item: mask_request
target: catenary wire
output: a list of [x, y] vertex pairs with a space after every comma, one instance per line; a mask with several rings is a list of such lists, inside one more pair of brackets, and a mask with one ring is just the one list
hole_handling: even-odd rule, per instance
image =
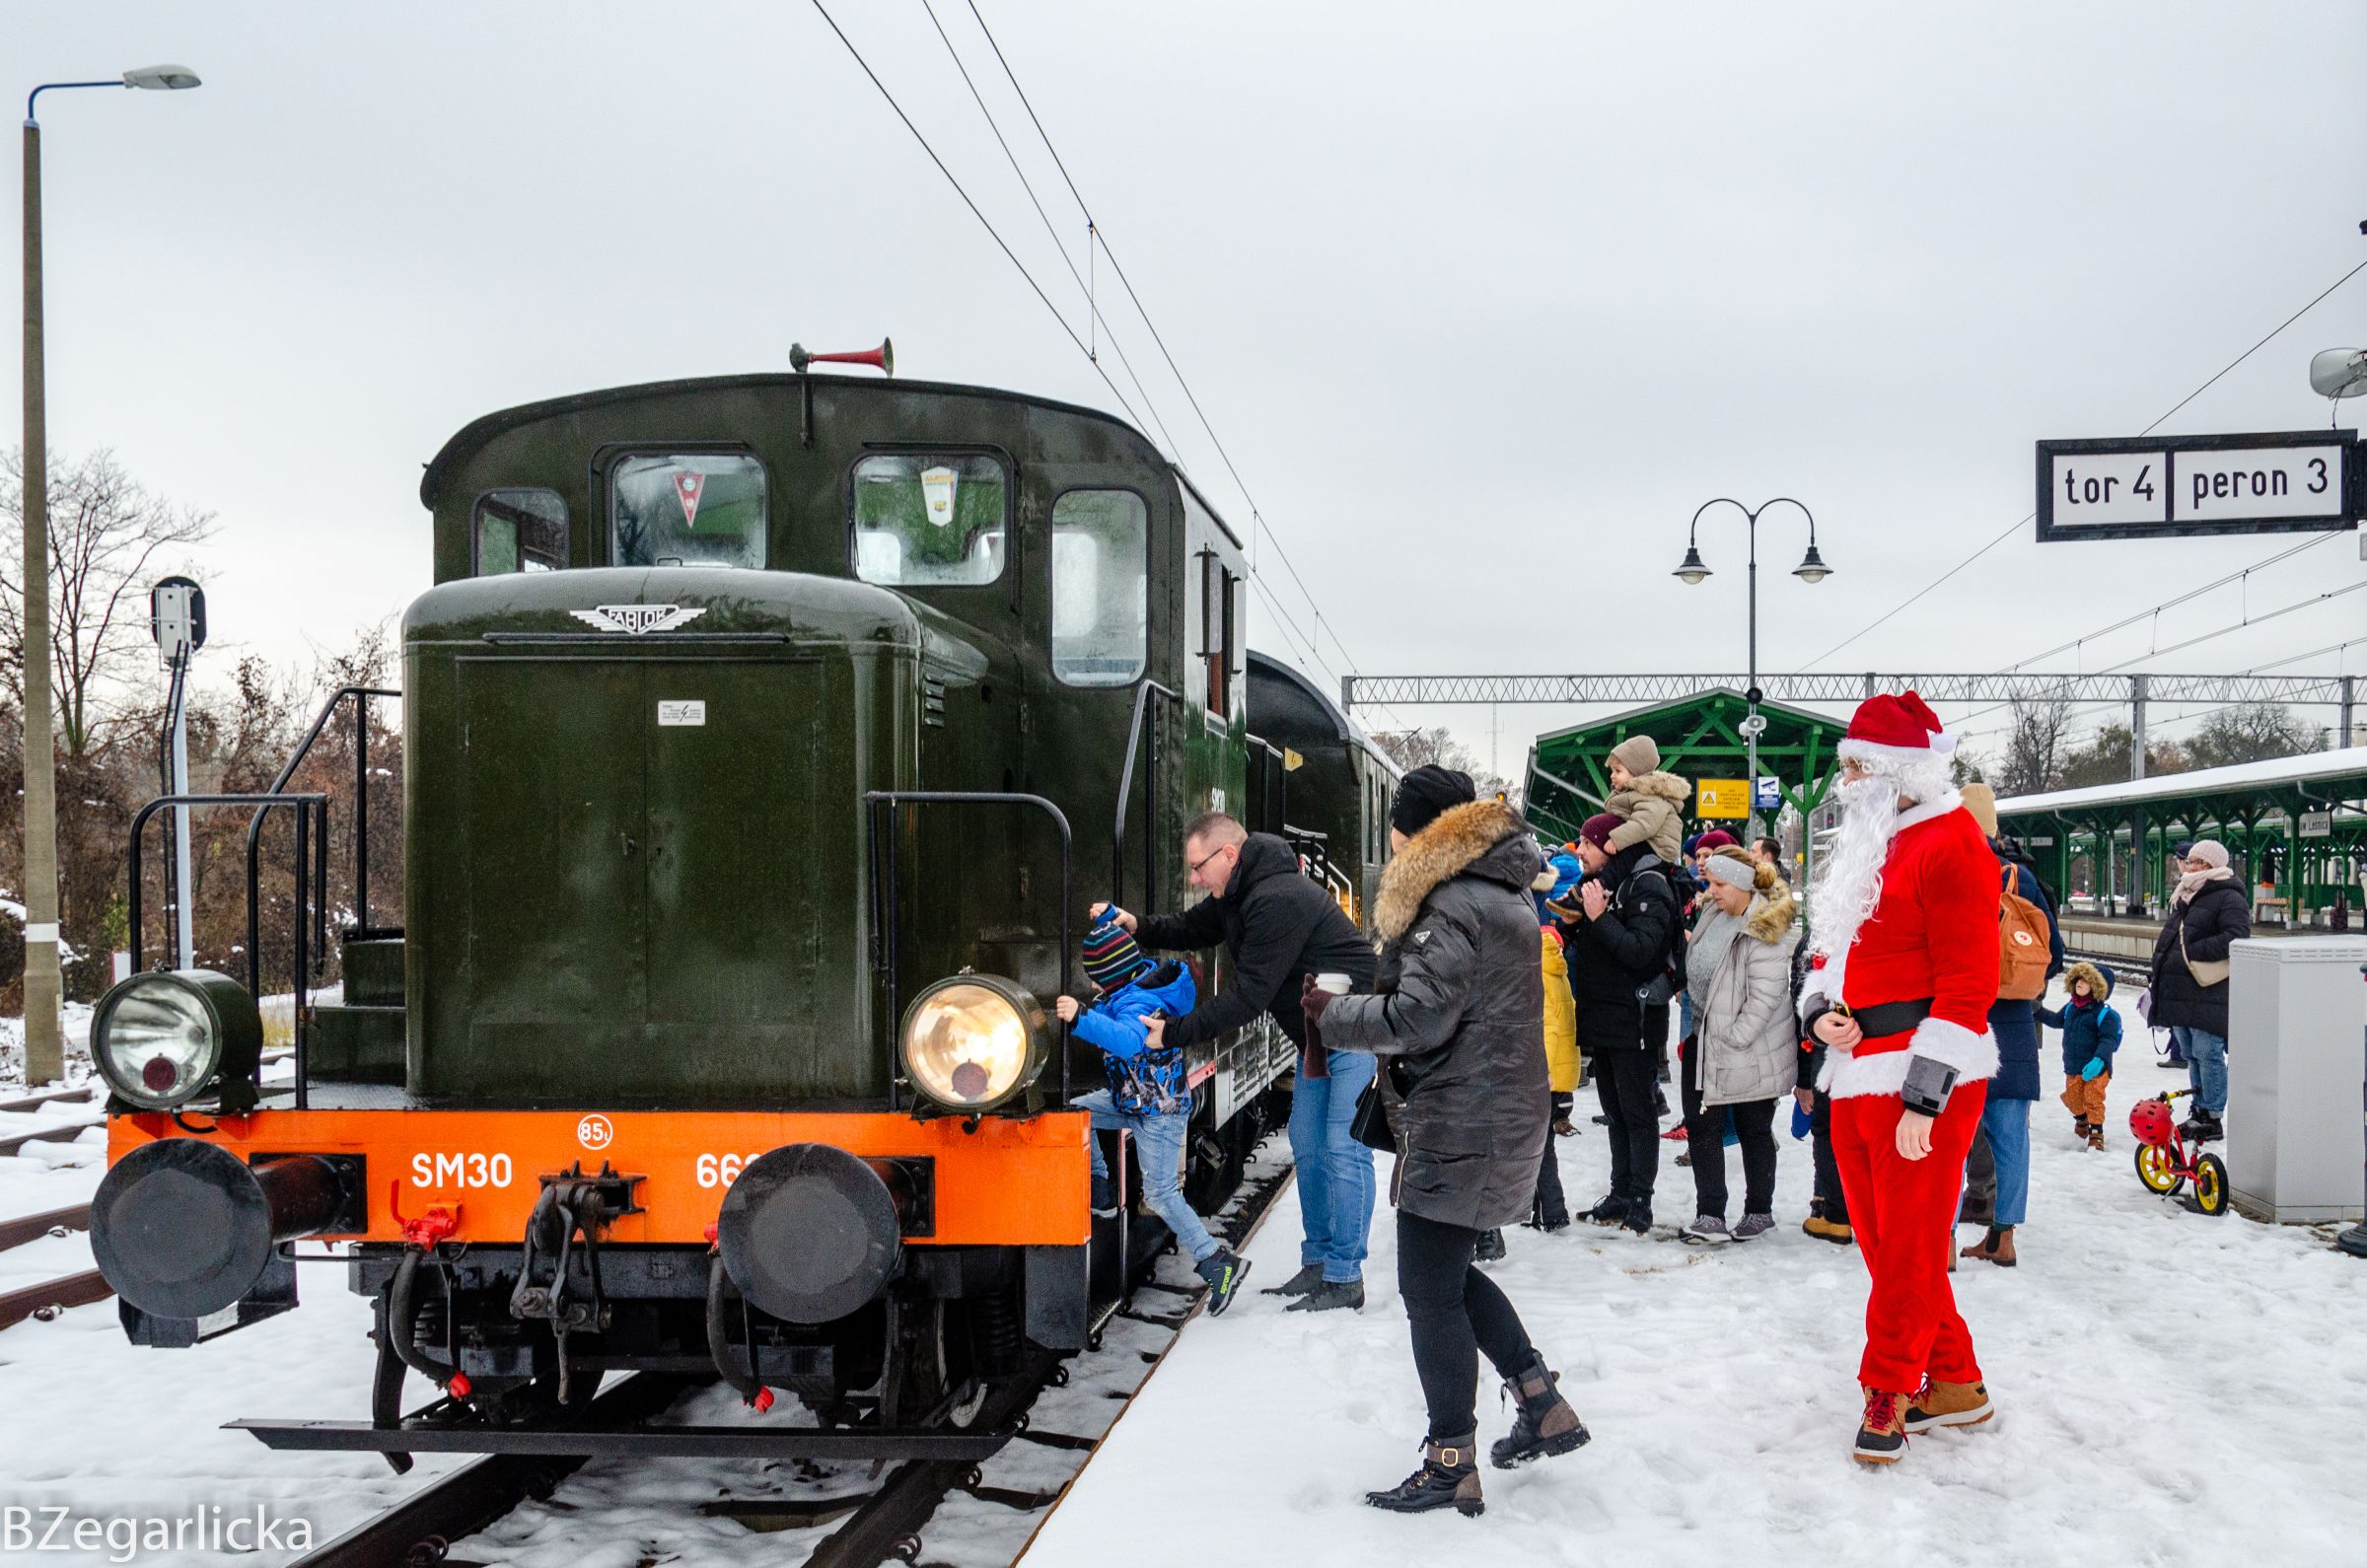
[[[1081, 212], [1087, 217], [1090, 231], [1121, 284], [1235, 484], [1250, 507], [1254, 526], [1261, 532], [1315, 614], [1315, 639], [1319, 645], [1325, 626], [1320, 606], [1269, 525], [1174, 356], [1107, 239], [1107, 231], [1100, 225], [1065, 165], [975, 0], [966, 2]], [[1332, 627], [1331, 641], [1353, 671], [1360, 664]]]
[[[1171, 454], [1180, 451], [1138, 373], [1134, 370], [1115, 333], [1094, 300], [1093, 290], [1076, 266], [975, 83], [934, 9], [933, 0], [921, 0], [921, 4], [1040, 221], [1081, 293], [1086, 296], [1091, 317], [1107, 336]], [[1089, 346], [1088, 358], [1099, 358]]]
[[[2138, 433], [2139, 438], [2150, 434], [2355, 276], [2367, 268], [2366, 260], [2348, 271]], [[1933, 582], [1802, 668], [1814, 669], [1899, 614], [1985, 555], [2018, 530], [2036, 521], [2035, 510], [2015, 522]]]

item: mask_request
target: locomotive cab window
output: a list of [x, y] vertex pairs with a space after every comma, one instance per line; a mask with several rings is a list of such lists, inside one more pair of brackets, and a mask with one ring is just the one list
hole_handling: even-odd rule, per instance
[[567, 513], [564, 501], [552, 490], [534, 488], [505, 488], [488, 491], [479, 497], [472, 511], [471, 530], [474, 575], [492, 575], [558, 570], [565, 566], [567, 553]]
[[854, 568], [861, 581], [895, 587], [969, 586], [991, 583], [1001, 575], [1006, 549], [1009, 487], [1002, 466], [993, 457], [976, 454], [938, 457], [875, 454], [859, 460], [853, 470], [851, 499]]
[[1147, 507], [1132, 491], [1071, 491], [1058, 497], [1052, 509], [1051, 664], [1062, 682], [1082, 686], [1122, 686], [1141, 677], [1147, 662]]
[[1203, 550], [1197, 559], [1201, 570], [1198, 606], [1200, 618], [1198, 654], [1204, 669], [1206, 712], [1214, 718], [1230, 716], [1233, 678], [1241, 667], [1237, 619], [1237, 592], [1240, 581], [1213, 550]]
[[759, 568], [765, 565], [766, 486], [763, 465], [753, 456], [732, 453], [639, 454], [620, 459], [610, 471], [611, 563], [632, 566], [691, 565]]

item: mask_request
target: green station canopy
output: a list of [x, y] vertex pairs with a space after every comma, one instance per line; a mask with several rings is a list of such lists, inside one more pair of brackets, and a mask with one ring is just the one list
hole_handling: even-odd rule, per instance
[[[1584, 819], [1598, 812], [1611, 789], [1607, 773], [1609, 749], [1633, 735], [1649, 735], [1659, 747], [1663, 768], [1696, 783], [1703, 778], [1744, 780], [1749, 749], [1740, 728], [1751, 709], [1742, 691], [1714, 687], [1679, 701], [1640, 708], [1540, 736], [1530, 751], [1525, 796], [1531, 825], [1550, 841], [1574, 840]], [[1846, 732], [1846, 722], [1779, 703], [1762, 701], [1757, 709], [1767, 725], [1758, 742], [1759, 774], [1778, 779], [1783, 801], [1806, 817], [1823, 803], [1835, 771], [1834, 748]], [[1686, 818], [1697, 825], [1722, 825], [1741, 836], [1742, 819], [1722, 819], [1706, 823], [1696, 816], [1697, 794], [1686, 802]]]

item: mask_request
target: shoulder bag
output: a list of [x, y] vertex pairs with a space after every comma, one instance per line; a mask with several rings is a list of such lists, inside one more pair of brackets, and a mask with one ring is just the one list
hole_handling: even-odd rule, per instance
[[2226, 982], [2232, 970], [2232, 961], [2193, 961], [2187, 953], [2186, 922], [2182, 915], [2179, 934], [2181, 958], [2200, 988], [2210, 988]]

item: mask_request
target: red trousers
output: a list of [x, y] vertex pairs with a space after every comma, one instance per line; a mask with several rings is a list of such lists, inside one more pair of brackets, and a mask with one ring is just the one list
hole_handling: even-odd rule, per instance
[[1911, 1395], [1927, 1376], [1936, 1381], [1970, 1383], [1982, 1381], [1970, 1333], [1956, 1307], [1946, 1265], [1954, 1245], [1953, 1221], [1971, 1143], [1978, 1129], [1987, 1088], [1985, 1081], [1958, 1086], [1932, 1129], [1931, 1152], [1914, 1163], [1900, 1157], [1894, 1140], [1902, 1109], [1899, 1096], [1885, 1093], [1831, 1101], [1831, 1139], [1854, 1238], [1871, 1275], [1859, 1382], [1874, 1390]]

